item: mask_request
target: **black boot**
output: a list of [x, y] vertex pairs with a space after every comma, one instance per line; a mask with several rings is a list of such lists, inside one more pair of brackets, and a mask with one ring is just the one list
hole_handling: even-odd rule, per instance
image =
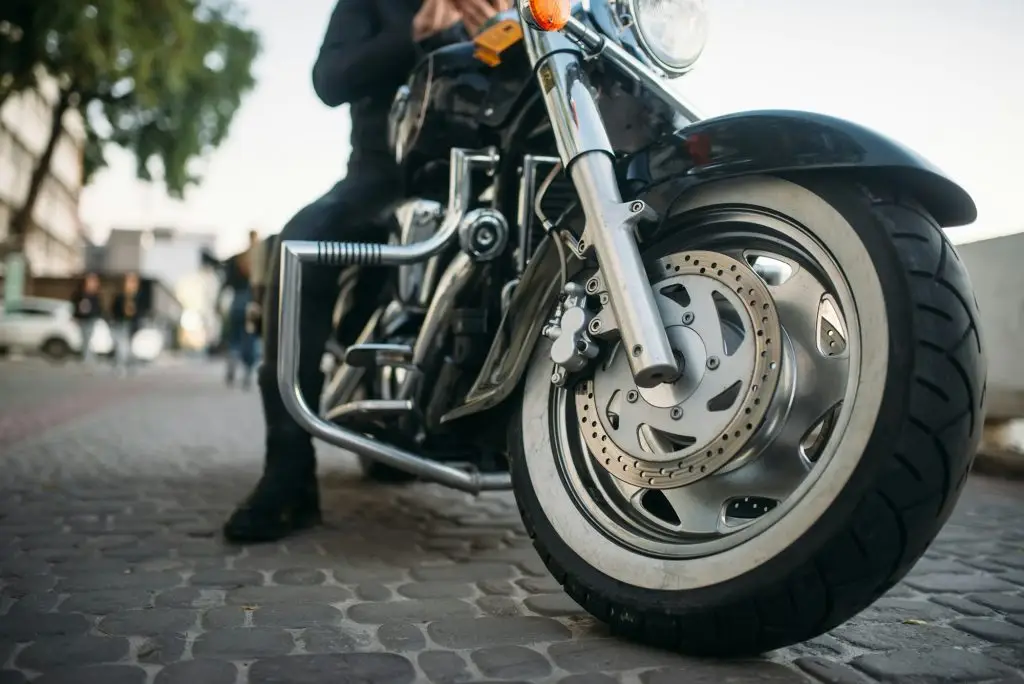
[[244, 543], [277, 541], [296, 531], [317, 525], [321, 520], [314, 448], [311, 437], [295, 423], [283, 405], [275, 379], [259, 372], [259, 382], [267, 430], [264, 473], [254, 490], [235, 510], [224, 526], [224, 536], [229, 542]]

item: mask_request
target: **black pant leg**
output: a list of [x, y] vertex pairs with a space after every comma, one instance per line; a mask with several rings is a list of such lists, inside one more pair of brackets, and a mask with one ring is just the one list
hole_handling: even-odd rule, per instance
[[[299, 212], [282, 230], [276, 241], [268, 275], [263, 319], [264, 361], [259, 374], [259, 380], [268, 432], [268, 462], [281, 447], [275, 444], [280, 438], [288, 441], [284, 450], [296, 455], [300, 452], [312, 453], [312, 440], [285, 411], [277, 386], [279, 326], [280, 243], [287, 240], [382, 242], [388, 239], [380, 217], [399, 199], [399, 185], [390, 175], [367, 172], [351, 175], [338, 183], [325, 195]], [[301, 314], [299, 322], [300, 354], [299, 382], [302, 395], [312, 410], [317, 410], [323, 383], [320, 361], [332, 327], [331, 315], [338, 295], [338, 269], [313, 265], [303, 265]]]

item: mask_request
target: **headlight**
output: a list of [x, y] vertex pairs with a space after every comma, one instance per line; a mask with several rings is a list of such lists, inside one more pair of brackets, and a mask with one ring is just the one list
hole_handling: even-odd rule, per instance
[[628, 0], [628, 7], [637, 41], [652, 60], [669, 75], [681, 75], [690, 69], [700, 56], [706, 44], [708, 33], [708, 16], [704, 0]]

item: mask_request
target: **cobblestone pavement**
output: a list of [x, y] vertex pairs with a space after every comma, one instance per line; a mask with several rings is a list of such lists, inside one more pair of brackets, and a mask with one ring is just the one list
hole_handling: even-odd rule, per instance
[[123, 381], [98, 373], [27, 363], [0, 363], [0, 666], [0, 684], [30, 680], [45, 684], [264, 684], [549, 681], [567, 684], [765, 682], [1024, 682], [1024, 517], [1023, 486], [975, 477], [950, 525], [909, 579], [854, 621], [819, 639], [759, 661], [726, 663], [689, 660], [616, 640], [561, 592], [531, 549], [507, 494], [471, 498], [427, 485], [386, 488], [356, 483], [351, 458], [323, 448], [325, 527], [281, 544], [243, 548], [226, 547], [219, 538], [219, 523], [258, 474], [261, 433], [257, 398], [221, 387], [216, 370], [196, 367], [149, 369]]

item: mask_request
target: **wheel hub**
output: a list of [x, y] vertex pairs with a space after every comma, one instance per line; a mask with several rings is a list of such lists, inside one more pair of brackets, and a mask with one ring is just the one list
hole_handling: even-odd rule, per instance
[[764, 419], [779, 381], [783, 351], [781, 328], [775, 305], [763, 281], [746, 263], [719, 253], [693, 250], [660, 258], [651, 270], [658, 279], [652, 285], [669, 341], [684, 364], [676, 381], [651, 388], [639, 388], [634, 382], [621, 343], [612, 348], [592, 379], [577, 384], [575, 402], [583, 438], [596, 462], [615, 477], [630, 484], [651, 489], [670, 489], [691, 483], [715, 473], [737, 456]]

